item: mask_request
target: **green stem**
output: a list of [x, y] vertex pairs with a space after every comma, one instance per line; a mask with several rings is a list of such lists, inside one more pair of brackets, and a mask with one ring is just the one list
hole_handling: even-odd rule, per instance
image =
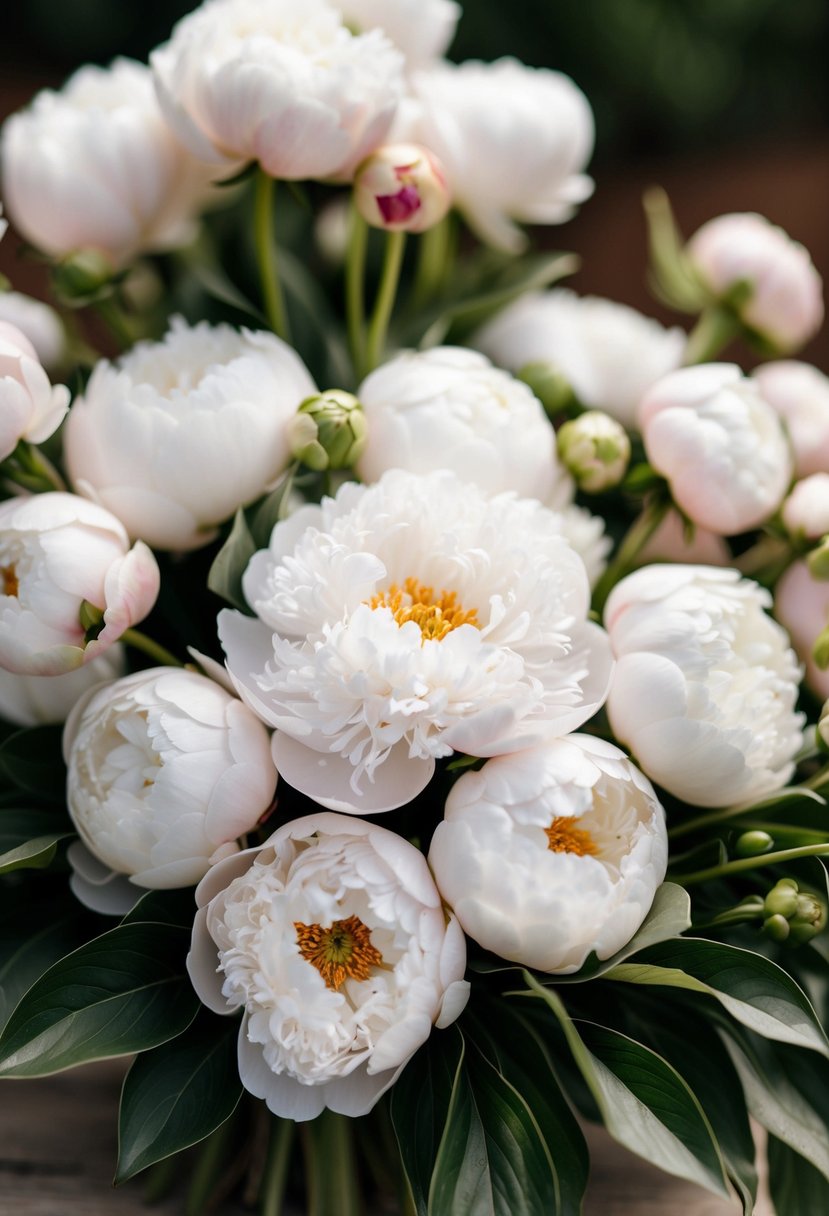
[[94, 302], [94, 308], [109, 330], [112, 336], [122, 349], [127, 349], [135, 343], [137, 336], [121, 309], [110, 294]]
[[818, 791], [821, 787], [829, 782], [829, 763], [821, 768], [809, 779], [801, 783], [803, 787], [811, 790]]
[[290, 340], [288, 321], [278, 271], [278, 251], [274, 231], [273, 218], [276, 182], [260, 167], [257, 171], [254, 198], [254, 236], [263, 301], [268, 322], [275, 333], [286, 341]]
[[204, 1142], [192, 1173], [185, 1206], [185, 1216], [203, 1216], [210, 1196], [222, 1172], [226, 1155], [234, 1125], [234, 1120], [231, 1116], [213, 1132]]
[[43, 454], [38, 448], [21, 439], [13, 455], [13, 459], [17, 462], [24, 474], [40, 480], [47, 489], [65, 492], [67, 488], [63, 479], [55, 467]]
[[[742, 811], [733, 807], [726, 807], [693, 818], [678, 824], [668, 831], [668, 838], [673, 840], [691, 833], [699, 829], [715, 824], [723, 823], [740, 816]], [[745, 810], [747, 814], [752, 808], [747, 806]]]
[[281, 1216], [294, 1133], [294, 1125], [290, 1120], [274, 1118], [272, 1122], [267, 1161], [262, 1189], [261, 1216]]
[[670, 506], [670, 501], [660, 496], [653, 499], [643, 510], [623, 538], [610, 564], [598, 582], [593, 594], [593, 606], [596, 612], [601, 614], [609, 594], [618, 581], [629, 573], [641, 551], [662, 522]]
[[734, 312], [719, 305], [712, 305], [703, 310], [689, 337], [686, 349], [684, 362], [686, 366], [710, 362], [742, 331], [741, 323]]
[[437, 224], [423, 233], [419, 240], [417, 250], [418, 255], [412, 294], [412, 304], [414, 308], [422, 308], [439, 294], [451, 266], [453, 238], [453, 220], [450, 212]]
[[338, 1115], [326, 1110], [312, 1123], [304, 1125], [308, 1193], [307, 1216], [361, 1216], [361, 1205], [357, 1179], [357, 1173], [351, 1122], [346, 1116]]
[[829, 843], [818, 845], [811, 845], [788, 849], [732, 861], [685, 875], [671, 875], [672, 880], [686, 887], [713, 879], [731, 876], [769, 865], [776, 865], [810, 856], [829, 856]]
[[346, 316], [349, 347], [356, 380], [362, 379], [365, 362], [365, 270], [368, 239], [368, 225], [352, 203], [350, 218], [350, 226], [345, 265], [345, 294]]
[[184, 667], [183, 663], [176, 658], [169, 650], [136, 629], [128, 628], [121, 636], [121, 641], [125, 644], [144, 653], [161, 665], [165, 666]]
[[370, 372], [381, 362], [389, 323], [392, 313], [397, 290], [406, 242], [406, 234], [402, 232], [388, 232], [386, 236], [386, 245], [382, 273], [374, 308], [369, 326], [366, 348], [366, 358], [365, 373]]

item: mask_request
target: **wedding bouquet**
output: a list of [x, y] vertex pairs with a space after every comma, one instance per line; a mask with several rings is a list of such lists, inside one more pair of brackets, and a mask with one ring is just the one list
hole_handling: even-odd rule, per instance
[[[116, 1183], [142, 1172], [156, 1197], [189, 1165], [188, 1213], [208, 1211], [236, 1186], [266, 1216], [295, 1201], [319, 1216], [385, 1209], [425, 1216], [576, 1216], [589, 1174], [580, 1119], [600, 1121], [629, 1150], [753, 1211], [758, 1180], [748, 1112], [769, 1131], [770, 1190], [780, 1216], [829, 1211], [829, 944], [827, 937], [829, 614], [829, 378], [791, 357], [822, 324], [822, 283], [804, 248], [757, 214], [719, 216], [685, 242], [661, 193], [647, 196], [653, 287], [690, 325], [668, 329], [622, 305], [554, 286], [577, 265], [573, 255], [528, 251], [526, 226], [563, 223], [591, 193], [592, 112], [568, 77], [513, 61], [452, 63], [444, 58], [461, 11], [451, 0], [205, 0], [149, 59], [86, 68], [6, 121], [1, 137], [5, 216], [51, 271], [56, 310], [7, 290], [0, 298], [0, 773], [0, 1077], [36, 1077], [94, 1060], [134, 1055], [122, 1089]], [[767, 360], [748, 375], [717, 355], [739, 336]]]

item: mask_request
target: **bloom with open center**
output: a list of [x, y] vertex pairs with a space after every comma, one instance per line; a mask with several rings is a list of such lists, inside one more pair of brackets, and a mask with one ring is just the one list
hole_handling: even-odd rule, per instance
[[277, 732], [273, 741], [277, 767], [290, 784], [332, 809], [372, 813], [402, 805], [426, 787], [438, 759], [457, 751], [486, 756], [517, 750], [576, 729], [603, 703], [612, 664], [607, 636], [587, 619], [590, 591], [583, 561], [559, 532], [555, 518], [541, 503], [506, 493], [490, 497], [444, 470], [421, 477], [393, 469], [371, 488], [347, 483], [333, 500], [301, 509], [274, 529], [269, 550], [254, 555], [243, 578], [244, 593], [260, 620], [226, 610], [218, 624], [229, 671], [242, 696]]
[[435, 1026], [445, 1027], [458, 1017], [467, 1001], [464, 938], [456, 919], [446, 914], [422, 853], [400, 836], [355, 817], [322, 812], [283, 825], [262, 845], [221, 862], [206, 875], [196, 892], [198, 906], [188, 969], [200, 999], [218, 1014], [244, 1013], [239, 1034], [239, 1066], [243, 1085], [278, 1115], [300, 1121], [315, 1118], [324, 1108], [354, 1116], [368, 1112]]
[[576, 734], [516, 754], [491, 759], [479, 771], [465, 773], [454, 785], [446, 804], [445, 817], [433, 836], [428, 860], [439, 888], [469, 937], [501, 957], [548, 972], [569, 973], [577, 970], [593, 950], [601, 960], [614, 954], [633, 936], [647, 913], [667, 867], [667, 840], [663, 811], [649, 782], [617, 747], [593, 737]]
[[617, 583], [606, 604], [605, 621], [617, 660], [607, 708], [614, 736], [629, 748], [650, 778], [681, 799], [704, 806], [721, 806], [758, 798], [785, 786], [794, 770], [794, 758], [801, 745], [803, 716], [795, 711], [801, 672], [785, 631], [766, 614], [772, 597], [761, 587], [732, 569], [677, 564], [645, 567]]

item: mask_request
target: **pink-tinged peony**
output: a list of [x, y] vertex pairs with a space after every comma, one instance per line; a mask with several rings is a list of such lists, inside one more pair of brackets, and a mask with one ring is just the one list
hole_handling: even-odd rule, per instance
[[259, 497], [282, 474], [290, 458], [288, 426], [302, 400], [317, 390], [307, 370], [293, 349], [274, 335], [200, 323], [192, 328], [176, 317], [162, 342], [140, 342], [113, 364], [103, 360], [96, 366], [82, 396], [75, 401], [65, 428], [65, 458], [70, 479], [77, 490], [108, 508], [121, 520], [130, 534], [159, 549], [192, 549], [210, 542], [218, 524], [232, 516], [238, 507]]
[[[151, 611], [159, 591], [159, 570], [151, 551], [140, 541], [131, 548], [123, 525], [108, 510], [69, 493], [46, 493], [31, 497], [9, 499], [0, 506], [0, 666], [18, 674], [58, 676], [96, 658]], [[84, 603], [102, 614], [98, 629], [90, 631], [81, 618]]]
[[31, 676], [16, 674], [0, 668], [0, 717], [21, 727], [63, 723], [79, 700], [95, 685], [114, 680], [123, 675], [126, 667], [123, 647], [116, 643], [96, 659], [72, 671], [56, 676]]
[[708, 364], [677, 370], [656, 383], [645, 395], [639, 407], [639, 421], [649, 462], [669, 483], [675, 503], [696, 524], [724, 536], [738, 534], [765, 522], [779, 508], [791, 480], [793, 463], [790, 447], [778, 416], [761, 395], [759, 387], [733, 364]]
[[767, 613], [772, 598], [767, 591], [734, 570], [699, 566], [661, 565], [643, 568], [619, 582], [608, 599], [604, 618], [617, 662], [606, 707], [613, 733], [630, 751], [647, 776], [670, 792], [692, 805], [721, 806], [758, 799], [784, 786], [794, 772], [794, 758], [801, 745], [803, 717], [795, 710], [799, 689], [800, 669], [786, 633]]
[[412, 85], [416, 104], [404, 126], [406, 138], [427, 146], [438, 155], [445, 170], [454, 202], [474, 232], [485, 242], [508, 252], [520, 251], [526, 241], [517, 223], [544, 224], [564, 222], [592, 192], [593, 182], [583, 172], [594, 146], [593, 114], [584, 95], [567, 76], [545, 69], [528, 67], [510, 58], [491, 63], [469, 62], [459, 65], [443, 62], [414, 75]]
[[702, 226], [687, 244], [686, 252], [692, 266], [703, 283], [715, 296], [733, 304], [742, 322], [781, 353], [797, 350], [815, 334], [822, 324], [824, 313], [822, 281], [806, 249], [762, 216], [752, 213], [736, 213], [716, 217]]
[[514, 962], [548, 972], [571, 973], [579, 969], [592, 951], [602, 960], [619, 951], [639, 928], [665, 875], [668, 850], [664, 814], [651, 785], [618, 748], [597, 738], [578, 734], [515, 754], [489, 760], [479, 771], [466, 773], [455, 784], [446, 803], [445, 817], [433, 836], [428, 860], [440, 890], [466, 933], [486, 949]]
[[437, 158], [428, 149], [412, 144], [386, 144], [379, 148], [358, 167], [354, 180], [354, 201], [358, 211], [370, 225], [388, 231], [421, 233], [435, 226], [449, 211], [451, 198], [443, 169]]
[[805, 667], [806, 684], [822, 699], [829, 698], [829, 670], [820, 668], [814, 660], [813, 647], [822, 633], [829, 627], [829, 581], [813, 577], [805, 561], [795, 561], [779, 579], [774, 591], [774, 613], [790, 635], [794, 646]]
[[197, 913], [187, 968], [200, 999], [219, 1015], [243, 1012], [239, 1033], [238, 1059], [242, 1084], [278, 1116], [304, 1122], [327, 1109], [354, 1117], [367, 1113], [434, 1029], [450, 1025], [464, 1009], [470, 987], [464, 979], [466, 945], [456, 919], [446, 914], [423, 854], [400, 836], [354, 817], [320, 813], [285, 824], [263, 845], [222, 862], [211, 870], [197, 889]]
[[258, 621], [228, 610], [220, 614], [219, 628], [229, 671], [242, 696], [276, 731], [273, 747], [278, 769], [289, 783], [331, 809], [375, 813], [405, 804], [427, 786], [437, 760], [459, 752], [482, 756], [501, 755], [577, 729], [603, 703], [610, 678], [610, 653], [606, 634], [588, 619], [590, 594], [584, 563], [559, 532], [556, 518], [538, 502], [507, 493], [491, 497], [447, 471], [418, 476], [395, 469], [370, 488], [349, 483], [319, 507], [305, 507], [274, 528], [269, 550], [254, 555], [243, 578], [244, 591]]
[[764, 398], [776, 411], [785, 425], [794, 452], [795, 474], [800, 479], [814, 473], [829, 472], [829, 378], [812, 365], [793, 360], [782, 360], [763, 364], [752, 372], [752, 379], [756, 381]]
[[31, 443], [40, 443], [53, 434], [63, 420], [69, 407], [70, 395], [68, 388], [62, 385], [52, 386], [29, 339], [14, 325], [0, 320], [0, 461], [12, 454], [21, 439]]
[[208, 0], [176, 24], [169, 42], [152, 53], [151, 63], [162, 108], [175, 133], [197, 156], [207, 160], [256, 161], [275, 179], [349, 179], [355, 167], [385, 139], [403, 89], [403, 57], [378, 29], [355, 36], [344, 23], [342, 14], [326, 0], [304, 0], [299, 10], [295, 0]]
[[75, 73], [58, 93], [48, 90], [39, 93], [30, 107], [10, 117], [4, 125], [2, 139], [3, 194], [10, 218], [25, 238], [50, 255], [60, 257], [82, 250], [97, 250], [113, 270], [120, 268], [143, 252], [173, 248], [193, 240], [197, 216], [212, 193], [210, 183], [219, 171], [193, 159], [171, 133], [159, 110], [149, 69], [142, 64], [119, 58], [108, 68], [85, 66]]

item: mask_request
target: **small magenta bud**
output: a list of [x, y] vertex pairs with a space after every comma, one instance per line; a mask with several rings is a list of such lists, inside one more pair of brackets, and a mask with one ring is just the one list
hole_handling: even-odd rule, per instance
[[390, 231], [421, 233], [433, 227], [447, 215], [452, 201], [444, 170], [437, 157], [426, 148], [412, 144], [390, 144], [378, 149], [358, 166], [354, 179], [354, 199], [358, 212], [371, 226]]

